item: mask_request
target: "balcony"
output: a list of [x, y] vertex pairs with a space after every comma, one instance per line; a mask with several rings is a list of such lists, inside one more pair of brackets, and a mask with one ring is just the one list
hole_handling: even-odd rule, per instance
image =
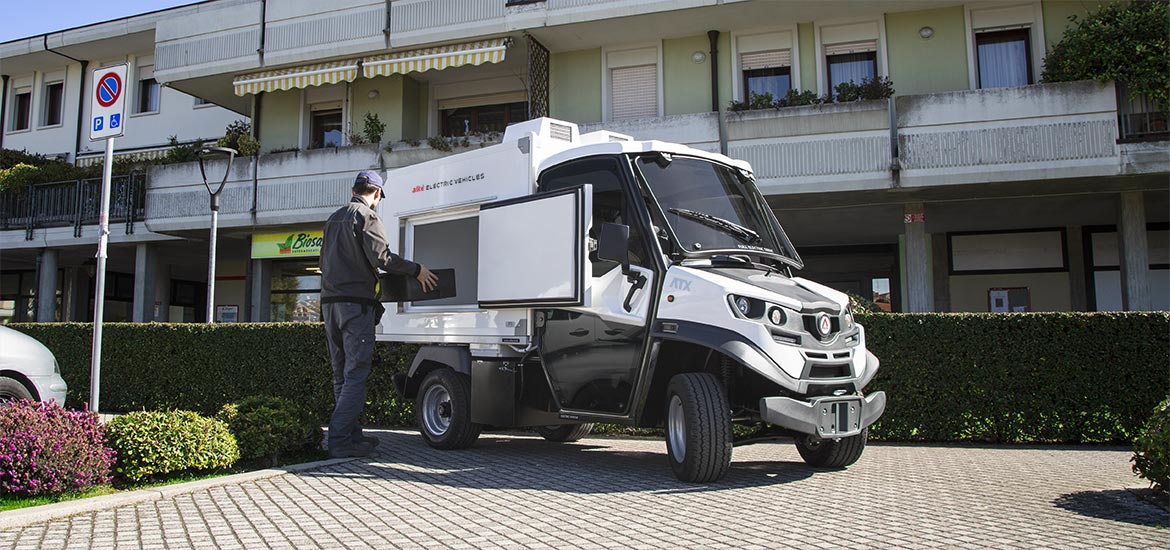
[[[32, 185], [22, 193], [0, 192], [0, 231], [4, 232], [0, 240], [6, 247], [20, 247], [23, 241], [32, 241], [36, 229], [61, 228], [72, 228], [72, 237], [59, 231], [55, 232], [60, 239], [69, 240], [87, 236], [84, 228], [98, 224], [101, 202], [101, 179], [82, 180], [48, 183]], [[125, 235], [134, 234], [136, 226], [143, 222], [146, 185], [146, 174], [132, 174], [112, 178], [111, 185], [109, 220], [111, 227], [122, 223]]]

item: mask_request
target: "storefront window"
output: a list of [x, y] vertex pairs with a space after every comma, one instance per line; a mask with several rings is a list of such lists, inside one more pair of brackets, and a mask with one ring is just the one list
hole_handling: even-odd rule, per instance
[[34, 304], [35, 272], [31, 271], [23, 271], [21, 272], [7, 272], [0, 274], [0, 324], [5, 324], [17, 322], [26, 322], [35, 320]]
[[271, 285], [271, 322], [315, 322], [321, 320], [320, 301], [321, 278], [318, 260], [314, 259], [303, 261], [274, 261]]
[[[134, 283], [134, 276], [130, 274], [109, 272], [106, 277], [105, 286], [105, 298], [102, 317], [104, 322], [128, 322], [132, 321]], [[90, 298], [87, 320], [93, 322], [94, 300]], [[94, 294], [92, 286], [90, 296]]]

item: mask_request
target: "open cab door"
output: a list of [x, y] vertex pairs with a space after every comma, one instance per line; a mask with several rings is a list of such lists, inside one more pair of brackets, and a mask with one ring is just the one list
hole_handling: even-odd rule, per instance
[[585, 275], [589, 253], [586, 241], [591, 224], [592, 200], [592, 185], [585, 185], [485, 204], [480, 207], [478, 255], [479, 259], [478, 298], [480, 308], [588, 307], [588, 284]]

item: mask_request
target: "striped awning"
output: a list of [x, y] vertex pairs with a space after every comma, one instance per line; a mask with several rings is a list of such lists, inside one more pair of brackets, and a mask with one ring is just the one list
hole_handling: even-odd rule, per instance
[[504, 60], [506, 50], [512, 43], [512, 38], [498, 38], [488, 40], [398, 52], [362, 58], [363, 75], [367, 78], [414, 72], [423, 72], [434, 69], [438, 70], [466, 65], [480, 65], [486, 63], [498, 63]]
[[233, 81], [235, 95], [240, 96], [262, 92], [296, 89], [327, 84], [335, 84], [342, 81], [351, 82], [356, 79], [359, 63], [357, 59], [350, 59], [254, 73], [236, 76]]

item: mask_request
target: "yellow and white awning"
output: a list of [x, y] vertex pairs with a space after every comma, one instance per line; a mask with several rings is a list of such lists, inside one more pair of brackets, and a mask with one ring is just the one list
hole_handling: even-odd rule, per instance
[[236, 76], [233, 81], [235, 95], [240, 96], [262, 92], [296, 89], [327, 84], [335, 84], [342, 81], [351, 82], [357, 78], [359, 63], [357, 59], [350, 59], [254, 73]]
[[[170, 147], [119, 153], [113, 155], [115, 161], [145, 162], [156, 160], [161, 160], [167, 156]], [[104, 161], [104, 155], [99, 154], [88, 156], [79, 156], [76, 161], [77, 166], [83, 167], [102, 164]]]
[[362, 59], [363, 75], [367, 78], [414, 72], [423, 72], [434, 69], [438, 70], [466, 65], [480, 65], [486, 63], [499, 63], [505, 59], [506, 50], [512, 43], [512, 38], [498, 38], [488, 40], [426, 48], [366, 57]]

